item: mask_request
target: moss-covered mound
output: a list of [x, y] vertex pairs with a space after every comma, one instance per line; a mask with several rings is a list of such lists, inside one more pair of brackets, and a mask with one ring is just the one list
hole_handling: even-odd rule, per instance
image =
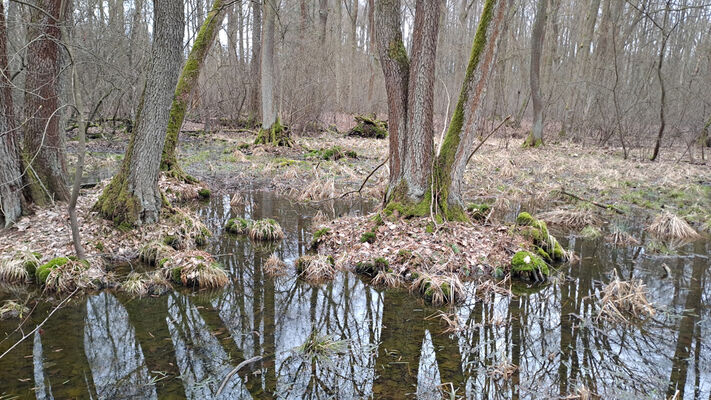
[[79, 260], [74, 257], [58, 257], [39, 267], [36, 271], [36, 278], [38, 282], [44, 285], [47, 290], [58, 292], [70, 292], [76, 289], [87, 289], [96, 288], [98, 285], [89, 273], [91, 265], [87, 260]]
[[229, 282], [229, 278], [222, 265], [216, 262], [209, 253], [197, 250], [177, 253], [162, 265], [163, 276], [174, 283], [189, 287], [208, 288], [216, 288], [226, 286]]
[[388, 135], [388, 131], [387, 122], [376, 119], [374, 116], [359, 115], [354, 117], [356, 124], [357, 125], [346, 134], [349, 136], [355, 136], [368, 138], [385, 139]]
[[533, 241], [534, 245], [542, 250], [539, 254], [550, 261], [554, 261], [558, 262], [566, 260], [567, 256], [562, 247], [554, 236], [550, 235], [545, 222], [534, 218], [528, 212], [521, 212], [517, 218], [517, 224], [523, 227], [522, 234]]
[[518, 251], [513, 257], [511, 263], [511, 272], [514, 277], [536, 282], [544, 281], [550, 274], [549, 267], [543, 259], [537, 255], [528, 251]]

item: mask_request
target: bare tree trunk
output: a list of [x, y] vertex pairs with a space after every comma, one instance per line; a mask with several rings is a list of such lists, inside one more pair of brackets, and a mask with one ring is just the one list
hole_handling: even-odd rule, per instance
[[8, 68], [7, 49], [7, 34], [3, 1], [0, 4], [0, 213], [4, 220], [4, 227], [8, 227], [21, 216], [23, 203], [21, 163], [19, 153], [19, 149], [16, 139], [15, 125], [11, 83], [8, 78], [11, 74]]
[[137, 121], [121, 169], [104, 191], [93, 208], [106, 218], [113, 220], [116, 225], [126, 227], [156, 222], [159, 217], [162, 201], [158, 186], [158, 181], [161, 156], [165, 141], [170, 109], [182, 61], [182, 40], [185, 21], [183, 3], [170, 0], [154, 0], [154, 42], [152, 48], [151, 66], [137, 116]]
[[261, 86], [260, 79], [261, 74], [260, 69], [262, 53], [261, 41], [262, 31], [261, 0], [252, 0], [253, 17], [252, 28], [252, 45], [251, 76], [253, 81], [251, 91], [250, 105], [253, 121], [259, 121], [261, 112], [260, 95]]
[[534, 21], [531, 39], [530, 81], [532, 104], [533, 102], [533, 128], [523, 145], [527, 146], [535, 147], [543, 144], [543, 107], [540, 84], [540, 63], [545, 34], [547, 6], [548, 0], [538, 2]]
[[403, 177], [408, 189], [407, 196], [410, 201], [421, 202], [430, 185], [432, 164], [434, 127], [433, 123], [435, 68], [441, 5], [442, 1], [427, 1], [417, 0], [413, 37], [412, 60], [409, 73], [408, 104], [408, 137], [404, 160]]
[[170, 116], [167, 128], [166, 138], [161, 161], [161, 170], [165, 171], [174, 178], [181, 180], [194, 181], [179, 166], [176, 155], [176, 151], [180, 132], [186, 113], [190, 96], [198, 81], [199, 76], [206, 57], [214, 41], [222, 20], [223, 0], [215, 0], [212, 7], [199, 31], [178, 82], [170, 111]]
[[64, 0], [37, 0], [36, 5], [38, 9], [31, 8], [31, 23], [28, 32], [29, 45], [27, 51], [27, 66], [25, 104], [25, 117], [27, 121], [24, 126], [25, 157], [29, 167], [29, 194], [32, 200], [40, 205], [45, 205], [54, 200], [65, 201], [69, 199], [69, 191], [66, 181], [65, 140], [60, 128], [59, 91], [60, 57], [59, 43], [62, 39], [60, 25], [66, 20], [67, 4]]
[[476, 133], [482, 122], [483, 106], [485, 98], [487, 81], [496, 57], [500, 32], [503, 26], [508, 0], [486, 0], [472, 48], [470, 59], [458, 102], [435, 164], [434, 177], [435, 181], [433, 197], [437, 203], [436, 206], [448, 220], [466, 220], [461, 202], [461, 186], [463, 175], [470, 157]]
[[291, 142], [287, 130], [282, 127], [279, 121], [278, 116], [277, 105], [275, 99], [275, 83], [276, 79], [274, 61], [274, 41], [275, 21], [277, 9], [277, 3], [273, 0], [266, 0], [264, 3], [264, 28], [262, 39], [261, 80], [262, 118], [262, 125], [255, 142], [257, 144], [268, 144], [278, 146], [291, 146]]
[[404, 150], [406, 146], [407, 130], [407, 102], [409, 72], [410, 68], [409, 61], [402, 37], [400, 0], [377, 0], [375, 11], [376, 37], [381, 65], [384, 74], [388, 106], [389, 150], [390, 148], [389, 162], [390, 174], [387, 198], [391, 198], [392, 193], [402, 177]]
[[666, 91], [664, 79], [662, 74], [662, 70], [664, 61], [664, 55], [666, 51], [666, 47], [669, 36], [664, 30], [667, 21], [668, 11], [665, 11], [664, 22], [661, 33], [662, 37], [661, 47], [656, 71], [660, 86], [660, 124], [656, 141], [651, 160], [655, 162], [659, 154], [660, 149], [666, 125], [665, 113], [666, 103]]

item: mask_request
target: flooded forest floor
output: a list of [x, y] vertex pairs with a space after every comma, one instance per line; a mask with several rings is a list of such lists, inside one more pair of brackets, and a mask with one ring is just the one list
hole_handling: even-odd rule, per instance
[[[178, 184], [161, 178], [161, 186], [172, 204], [158, 225], [124, 232], [89, 211], [99, 193], [121, 162], [127, 135], [108, 132], [90, 141], [85, 180], [78, 207], [83, 244], [91, 259], [105, 264], [102, 284], [75, 297], [17, 348], [0, 359], [0, 396], [127, 398], [135, 397], [234, 398], [450, 398], [702, 398], [711, 396], [710, 303], [711, 166], [682, 160], [684, 149], [668, 149], [656, 164], [637, 157], [625, 160], [619, 150], [563, 142], [525, 150], [509, 131], [488, 142], [473, 156], [465, 177], [465, 197], [476, 227], [453, 226], [431, 234], [428, 219], [401, 226], [395, 217], [378, 214], [388, 179], [385, 166], [366, 178], [387, 159], [387, 140], [358, 138], [330, 132], [295, 138], [294, 148], [254, 146], [255, 132], [235, 128], [206, 133], [200, 125], [190, 124], [181, 137], [179, 159], [185, 171], [201, 180], [201, 185]], [[230, 283], [223, 289], [195, 290], [168, 285], [162, 294], [134, 296], [120, 287], [132, 273], [147, 274], [151, 267], [136, 260], [141, 247], [169, 236], [200, 237], [204, 227], [210, 234], [198, 247], [223, 266]], [[544, 221], [572, 259], [555, 266], [544, 284], [498, 277], [497, 264], [485, 266], [488, 257], [504, 264], [518, 244], [515, 219], [523, 210]], [[479, 267], [490, 279], [464, 280], [457, 304], [435, 306], [396, 281], [398, 260], [425, 248], [446, 255], [445, 263]], [[0, 257], [5, 259], [19, 252], [39, 252], [43, 261], [73, 253], [65, 205], [60, 204], [24, 218], [8, 233], [0, 236]], [[270, 271], [273, 256], [292, 269], [317, 247], [324, 256], [340, 251], [345, 238], [360, 243], [352, 255], [334, 254], [334, 263], [365, 263], [381, 256], [392, 266], [376, 277], [339, 270], [324, 282], [310, 282]], [[41, 302], [39, 287], [1, 284], [0, 300], [20, 305], [19, 317], [0, 321], [0, 354], [45, 318], [63, 297], [52, 293]], [[609, 303], [611, 282], [638, 282], [653, 310], [646, 318], [600, 318]], [[225, 231], [229, 219], [275, 219], [283, 230], [283, 241], [259, 242]], [[655, 228], [670, 220], [699, 233], [685, 240], [666, 235]], [[488, 253], [467, 260], [467, 247], [475, 242]], [[372, 228], [378, 243], [362, 240], [362, 231]], [[329, 236], [314, 244], [314, 232]], [[229, 372], [248, 359], [235, 375]]]

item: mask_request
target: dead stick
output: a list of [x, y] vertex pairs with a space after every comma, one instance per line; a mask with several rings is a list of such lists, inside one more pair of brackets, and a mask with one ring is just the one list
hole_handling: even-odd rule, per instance
[[222, 382], [217, 392], [216, 396], [219, 396], [224, 389], [227, 383], [231, 377], [235, 374], [242, 368], [247, 365], [258, 361], [262, 359], [262, 356], [256, 356], [244, 361], [239, 364], [231, 371], [227, 375]]
[[589, 203], [601, 208], [608, 209], [612, 210], [619, 214], [623, 215], [626, 213], [613, 205], [608, 205], [596, 202], [592, 200], [582, 198], [572, 193], [569, 193], [562, 188], [558, 191], [562, 194], [571, 197], [580, 201], [588, 202]]

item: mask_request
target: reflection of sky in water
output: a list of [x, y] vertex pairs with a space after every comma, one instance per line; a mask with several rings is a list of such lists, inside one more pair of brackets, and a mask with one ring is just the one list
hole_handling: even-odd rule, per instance
[[142, 351], [135, 338], [135, 331], [128, 321], [128, 313], [115, 297], [107, 292], [103, 292], [95, 296], [90, 297], [87, 301], [87, 313], [84, 332], [84, 348], [98, 398], [103, 399], [113, 399], [122, 398], [129, 399], [138, 397], [150, 399], [157, 399], [155, 388], [151, 382]]
[[[230, 211], [229, 196], [217, 197], [200, 211], [215, 235], [209, 249], [228, 269], [234, 285], [217, 293], [171, 294], [157, 302], [137, 299], [128, 304], [108, 292], [89, 297], [84, 307], [62, 309], [45, 327], [53, 335], [34, 335], [24, 351], [16, 351], [0, 362], [0, 393], [24, 393], [34, 386], [37, 399], [88, 397], [112, 398], [121, 397], [157, 398], [175, 394], [193, 399], [214, 398], [221, 381], [242, 360], [261, 355], [267, 360], [245, 368], [228, 381], [222, 398], [264, 398], [266, 393], [277, 393], [277, 398], [401, 398], [405, 397], [440, 398], [439, 388], [449, 391], [449, 381], [467, 398], [558, 398], [570, 395], [580, 384], [607, 399], [671, 398], [678, 389], [683, 398], [709, 398], [711, 391], [710, 323], [709, 242], [697, 244], [693, 250], [698, 256], [648, 258], [637, 248], [618, 249], [577, 239], [569, 242], [581, 259], [550, 285], [526, 288], [513, 298], [497, 295], [487, 301], [475, 297], [453, 310], [470, 330], [453, 335], [443, 334], [444, 325], [435, 319], [424, 319], [437, 311], [407, 293], [382, 291], [364, 284], [356, 275], [339, 273], [333, 283], [314, 287], [294, 279], [293, 261], [308, 248], [310, 216], [317, 210], [261, 192], [248, 193], [244, 204]], [[611, 280], [614, 270], [622, 279], [641, 278], [649, 288], [649, 298], [660, 310], [654, 320], [640, 326], [617, 326], [595, 322], [603, 282]], [[288, 238], [276, 246], [255, 245], [247, 239], [220, 233], [228, 217], [276, 218], [282, 225]], [[312, 332], [343, 342], [339, 352], [328, 359], [307, 360], [294, 350], [303, 344]], [[259, 266], [274, 251], [290, 265], [287, 276], [273, 280], [266, 277]], [[175, 360], [175, 375], [156, 383], [160, 376], [146, 366], [145, 354], [159, 369], [163, 358]], [[70, 328], [84, 334], [79, 342], [55, 336], [64, 321], [72, 321]], [[519, 367], [507, 381], [491, 377], [494, 367], [511, 363]], [[325, 209], [329, 217], [346, 214], [348, 204]], [[26, 384], [8, 373], [14, 369], [31, 378]], [[147, 347], [163, 349], [164, 344], [170, 354], [156, 356]], [[11, 331], [16, 325], [0, 322], [2, 332]], [[215, 330], [227, 331], [229, 338], [212, 335]], [[663, 262], [672, 274], [664, 278]], [[154, 332], [166, 336], [150, 339]]]

